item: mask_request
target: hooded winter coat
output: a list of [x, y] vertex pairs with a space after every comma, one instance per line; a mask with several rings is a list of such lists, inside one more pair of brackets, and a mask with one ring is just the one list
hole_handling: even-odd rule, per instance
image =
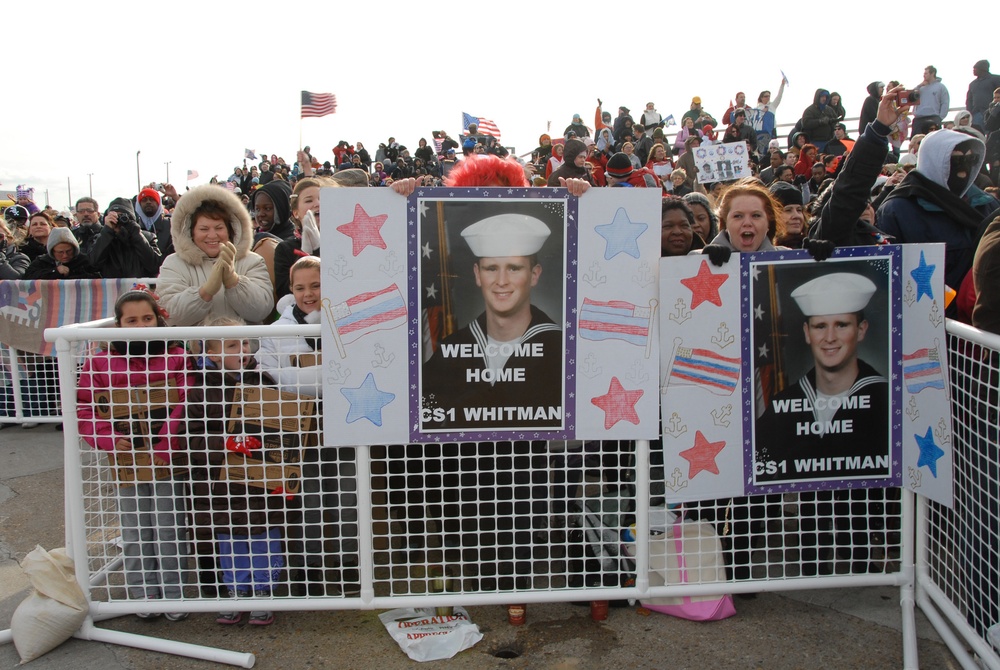
[[867, 87], [868, 96], [865, 100], [861, 110], [858, 130], [859, 134], [864, 133], [869, 123], [877, 118], [878, 107], [881, 97], [878, 90], [883, 86], [882, 82], [876, 81], [872, 81]]
[[[79, 252], [79, 244], [72, 232], [66, 228], [55, 228], [50, 233], [46, 247], [48, 253], [36, 257], [25, 270], [23, 278], [27, 280], [35, 279], [48, 280], [86, 279], [101, 278], [100, 272], [96, 268], [92, 267], [87, 256]], [[74, 255], [69, 261], [63, 262], [57, 261], [53, 255], [53, 249], [58, 245], [63, 243], [70, 244], [74, 249]], [[65, 275], [59, 272], [60, 265], [68, 268], [69, 272]]]
[[[959, 287], [967, 272], [971, 269], [974, 253], [987, 222], [1000, 207], [1000, 202], [973, 185], [985, 157], [985, 146], [981, 141], [966, 134], [950, 130], [940, 130], [928, 134], [920, 146], [917, 165], [887, 197], [877, 212], [877, 226], [901, 243], [946, 243], [945, 283], [954, 288]], [[975, 162], [964, 180], [953, 193], [948, 186], [951, 170], [951, 152], [964, 142], [973, 148]]]
[[282, 180], [274, 180], [262, 186], [253, 192], [251, 199], [251, 210], [255, 207], [256, 200], [261, 192], [266, 194], [274, 204], [276, 217], [276, 221], [267, 230], [257, 229], [256, 234], [266, 233], [274, 236], [282, 240], [294, 237], [295, 228], [291, 218], [290, 199], [292, 190], [288, 183]]
[[[833, 137], [833, 129], [838, 120], [838, 112], [834, 107], [828, 104], [830, 97], [829, 91], [822, 89], [817, 89], [814, 95], [814, 103], [804, 110], [801, 121], [803, 130], [809, 138], [810, 142], [818, 146], [823, 145]], [[828, 103], [821, 104], [820, 100], [825, 95]]]
[[[274, 303], [272, 287], [264, 260], [250, 250], [253, 239], [253, 229], [249, 214], [238, 198], [227, 190], [210, 184], [194, 188], [182, 197], [174, 211], [170, 226], [176, 252], [163, 261], [157, 285], [161, 304], [169, 314], [168, 321], [170, 325], [185, 326], [196, 325], [207, 318], [238, 317], [250, 324], [259, 323], [271, 313]], [[200, 287], [206, 282], [214, 267], [216, 259], [210, 257], [194, 243], [192, 235], [193, 213], [208, 200], [217, 201], [228, 213], [227, 223], [233, 232], [231, 241], [236, 247], [234, 270], [239, 277], [238, 283], [231, 288], [221, 287], [211, 301], [205, 302], [199, 294]]]
[[593, 180], [585, 168], [578, 168], [575, 164], [575, 159], [582, 153], [587, 152], [587, 147], [582, 141], [571, 139], [566, 142], [564, 154], [564, 163], [552, 172], [547, 181], [547, 186], [554, 187], [559, 187], [559, 177], [566, 179], [571, 178], [579, 178], [587, 181], [593, 185]]

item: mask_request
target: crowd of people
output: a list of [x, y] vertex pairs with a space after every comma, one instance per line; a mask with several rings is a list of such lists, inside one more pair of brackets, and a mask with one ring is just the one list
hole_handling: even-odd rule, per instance
[[[305, 146], [291, 163], [275, 154], [255, 165], [236, 166], [228, 178], [180, 193], [170, 184], [151, 184], [133, 197], [115, 198], [103, 211], [92, 197], [79, 198], [72, 213], [37, 207], [30, 187], [19, 187], [0, 225], [0, 279], [156, 278], [156, 294], [138, 288], [120, 297], [114, 314], [117, 327], [317, 323], [319, 310], [321, 216], [318, 196], [323, 187], [390, 187], [405, 195], [420, 185], [488, 185], [464, 180], [489, 161], [492, 178], [514, 186], [567, 186], [577, 196], [592, 187], [657, 188], [662, 191], [661, 250], [663, 257], [702, 253], [719, 266], [736, 254], [799, 247], [823, 261], [839, 246], [937, 242], [946, 243], [945, 282], [959, 293], [948, 313], [991, 332], [1000, 332], [1000, 299], [991, 292], [1000, 269], [1000, 223], [997, 181], [1000, 176], [1000, 79], [980, 60], [963, 111], [947, 121], [949, 94], [932, 65], [912, 90], [895, 81], [869, 84], [856, 139], [850, 137], [841, 95], [820, 88], [783, 145], [774, 123], [785, 81], [774, 96], [763, 90], [752, 105], [741, 91], [718, 122], [694, 96], [673, 141], [666, 134], [669, 124], [649, 101], [637, 121], [624, 105], [613, 118], [598, 99], [592, 129], [577, 114], [559, 138], [543, 134], [536, 149], [519, 160], [472, 124], [458, 142], [442, 131], [420, 139], [413, 153], [390, 136], [371, 156], [362, 143], [339, 142], [330, 161], [321, 162]], [[93, 413], [95, 392], [168, 380], [180, 389], [179, 415], [165, 419], [152, 447], [156, 462], [168, 463], [171, 450], [178, 449], [176, 421], [196, 419], [209, 426], [211, 415], [185, 414], [184, 396], [198, 396], [203, 413], [219, 397], [216, 391], [258, 374], [278, 388], [320, 398], [320, 340], [263, 339], [253, 355], [246, 339], [204, 341], [197, 355], [180, 343], [113, 342], [86, 360], [79, 379], [80, 433], [93, 447], [111, 452], [132, 450], [135, 441]], [[156, 507], [183, 515], [176, 481], [139, 483], [125, 496], [135, 507], [122, 510], [122, 538], [130, 598], [179, 598], [179, 567], [141, 560], [136, 545], [153, 543], [164, 556], [176, 556], [178, 539], [141, 512]], [[217, 567], [231, 596], [267, 592], [273, 572], [282, 567], [270, 545], [281, 540], [268, 523], [274, 504], [269, 499], [262, 514], [242, 513], [222, 538], [230, 561]], [[697, 148], [712, 143], [746, 143], [752, 176], [736, 182], [704, 182], [692, 157]], [[206, 428], [199, 449], [227, 449], [227, 441]], [[271, 612], [251, 612], [250, 623], [266, 625], [275, 619]], [[230, 610], [219, 615], [219, 623], [237, 623], [242, 614]], [[261, 567], [253, 547], [271, 557]]]

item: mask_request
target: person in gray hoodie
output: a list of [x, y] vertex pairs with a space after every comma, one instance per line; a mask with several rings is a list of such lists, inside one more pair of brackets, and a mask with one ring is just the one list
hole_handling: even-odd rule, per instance
[[46, 245], [47, 253], [39, 256], [32, 260], [25, 271], [23, 278], [27, 280], [36, 279], [51, 280], [74, 279], [88, 279], [101, 277], [99, 270], [91, 265], [87, 256], [80, 253], [79, 243], [71, 231], [67, 228], [55, 228], [50, 232]]
[[925, 134], [941, 128], [943, 119], [947, 116], [950, 102], [949, 92], [937, 75], [937, 70], [933, 65], [929, 65], [924, 69], [923, 80], [914, 90], [918, 96], [915, 101], [914, 116], [911, 126], [911, 136], [919, 134]]

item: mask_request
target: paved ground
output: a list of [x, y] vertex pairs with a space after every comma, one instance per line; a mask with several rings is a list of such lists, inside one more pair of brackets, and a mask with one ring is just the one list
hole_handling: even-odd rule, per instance
[[[721, 622], [698, 624], [656, 614], [642, 616], [635, 608], [613, 609], [606, 623], [591, 622], [588, 609], [561, 603], [529, 606], [526, 626], [509, 627], [502, 607], [472, 607], [469, 614], [485, 635], [480, 644], [450, 660], [429, 665], [436, 668], [547, 668], [560, 669], [630, 668], [845, 669], [902, 668], [899, 592], [888, 587], [762, 594], [753, 600], [737, 600], [738, 616]], [[209, 615], [194, 615], [185, 622], [171, 623], [161, 618], [145, 621], [129, 616], [101, 623], [102, 627], [257, 654], [257, 668], [379, 668], [383, 670], [415, 666], [388, 635], [374, 612], [279, 613], [276, 624], [265, 629], [217, 626]], [[37, 543], [49, 549], [64, 545], [62, 478], [62, 434], [44, 426], [26, 432], [17, 427], [0, 430], [0, 630], [8, 628], [12, 613], [30, 589], [17, 564]], [[203, 669], [220, 665], [94, 642], [72, 640], [31, 664], [32, 670]], [[920, 667], [937, 670], [961, 667], [918, 612]], [[13, 644], [0, 645], [0, 670], [16, 667], [19, 659]]]

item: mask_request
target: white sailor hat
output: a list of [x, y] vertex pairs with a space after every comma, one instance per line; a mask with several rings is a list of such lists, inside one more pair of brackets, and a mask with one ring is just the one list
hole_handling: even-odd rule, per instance
[[476, 257], [496, 257], [529, 256], [538, 252], [551, 233], [547, 225], [536, 218], [521, 214], [501, 214], [484, 219], [466, 228], [461, 234]]
[[794, 290], [791, 295], [804, 315], [808, 317], [835, 314], [847, 314], [857, 312], [864, 309], [877, 289], [874, 283], [864, 276], [852, 273], [841, 272], [828, 274], [806, 282]]

